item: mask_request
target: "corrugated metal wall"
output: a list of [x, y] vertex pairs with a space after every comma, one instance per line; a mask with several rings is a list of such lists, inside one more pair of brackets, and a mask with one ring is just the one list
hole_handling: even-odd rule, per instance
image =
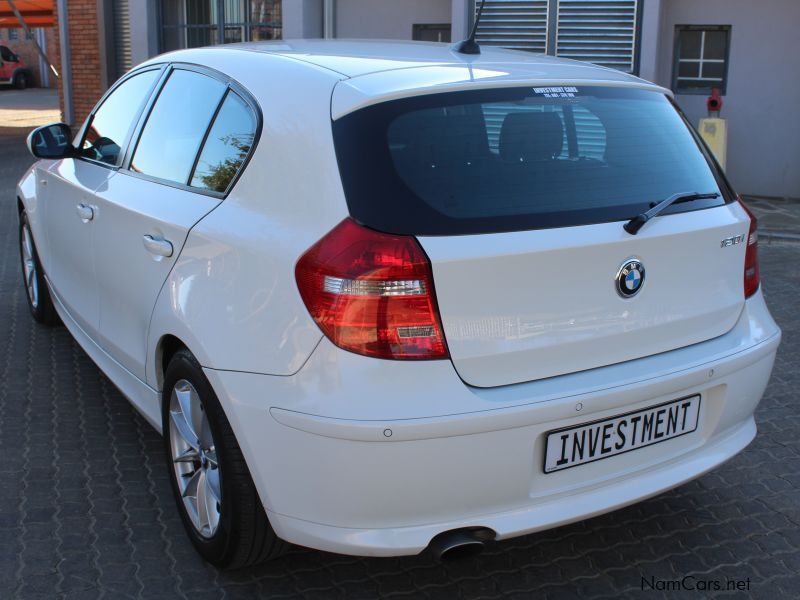
[[629, 72], [634, 70], [637, 11], [637, 0], [558, 0], [558, 7], [556, 46], [556, 55], [579, 60], [587, 61]]
[[[548, 13], [549, 0], [487, 0], [476, 38], [479, 43], [537, 52], [545, 52], [547, 43]], [[476, 10], [480, 3], [476, 4]]]
[[[480, 43], [536, 52], [545, 52], [568, 58], [587, 61], [632, 73], [636, 66], [637, 39], [636, 30], [640, 0], [486, 0], [484, 12], [478, 31], [477, 38]], [[481, 4], [479, 0], [475, 2], [475, 12]]]

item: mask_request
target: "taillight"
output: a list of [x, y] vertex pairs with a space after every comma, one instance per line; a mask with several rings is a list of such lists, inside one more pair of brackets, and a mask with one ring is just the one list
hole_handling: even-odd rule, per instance
[[760, 283], [760, 278], [758, 260], [758, 245], [757, 218], [749, 208], [743, 202], [739, 197], [739, 201], [742, 207], [749, 216], [750, 221], [744, 267], [744, 290], [745, 298], [752, 296], [758, 290]]
[[447, 358], [448, 354], [434, 294], [431, 269], [427, 257], [414, 237], [380, 233], [361, 226], [347, 218], [307, 251], [298, 261], [295, 274], [300, 293], [308, 310], [325, 335], [339, 347], [362, 355], [391, 359], [419, 360]]

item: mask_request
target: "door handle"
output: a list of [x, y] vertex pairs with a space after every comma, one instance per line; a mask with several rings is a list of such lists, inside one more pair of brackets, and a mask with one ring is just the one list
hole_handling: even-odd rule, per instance
[[77, 213], [83, 222], [88, 222], [94, 219], [94, 210], [91, 206], [81, 203], [76, 206]]
[[154, 236], [148, 234], [143, 236], [143, 244], [147, 251], [156, 256], [165, 257], [171, 257], [173, 253], [173, 246], [170, 241], [160, 238], [152, 237]]

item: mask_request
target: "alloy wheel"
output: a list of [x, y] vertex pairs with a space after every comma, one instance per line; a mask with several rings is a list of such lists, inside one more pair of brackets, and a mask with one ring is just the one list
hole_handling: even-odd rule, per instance
[[219, 525], [222, 501], [220, 471], [217, 454], [208, 419], [199, 395], [194, 386], [188, 380], [180, 379], [173, 388], [170, 401], [170, 442], [171, 456], [178, 486], [187, 513], [196, 531], [205, 538], [213, 537]]
[[22, 264], [26, 289], [31, 306], [36, 309], [39, 303], [38, 277], [34, 252], [32, 237], [29, 226], [25, 223], [22, 230], [22, 235], [20, 240], [21, 248]]

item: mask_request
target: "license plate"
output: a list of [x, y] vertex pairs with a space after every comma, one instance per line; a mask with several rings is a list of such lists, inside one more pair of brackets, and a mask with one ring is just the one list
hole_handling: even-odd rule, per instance
[[655, 406], [592, 422], [549, 432], [547, 435], [544, 472], [550, 473], [607, 458], [649, 446], [693, 432], [697, 429], [699, 419], [700, 395], [695, 395]]

